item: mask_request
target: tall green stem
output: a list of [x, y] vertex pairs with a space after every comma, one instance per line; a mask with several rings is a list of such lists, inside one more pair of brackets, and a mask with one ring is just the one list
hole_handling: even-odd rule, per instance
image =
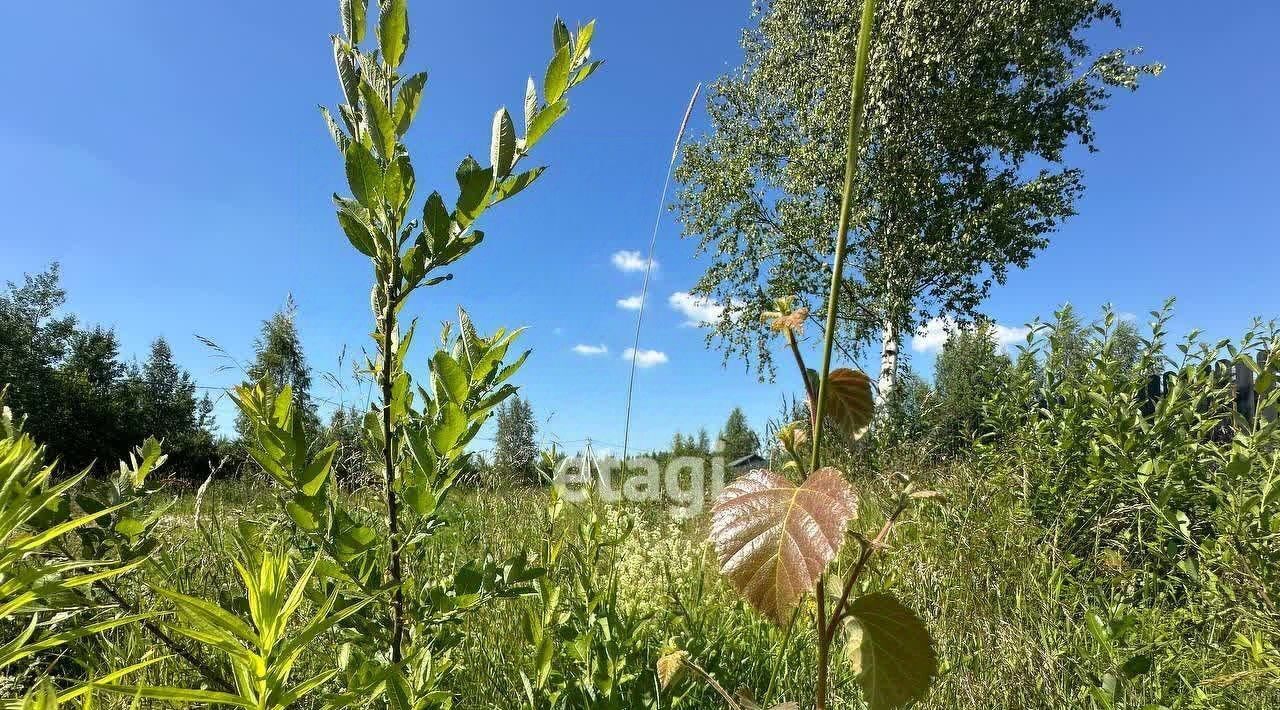
[[845, 173], [832, 276], [828, 299], [818, 394], [813, 421], [814, 431], [810, 465], [811, 471], [819, 468], [822, 433], [822, 424], [825, 414], [829, 375], [833, 350], [839, 295], [847, 247], [847, 236], [851, 220], [853, 184], [857, 171], [857, 162], [862, 136], [866, 75], [876, 0], [864, 0], [857, 46], [851, 93], [851, 106], [848, 129]]
[[[861, 143], [865, 95], [866, 74], [877, 0], [864, 0], [857, 44], [851, 91], [851, 104], [848, 127], [846, 164], [831, 283], [828, 299], [824, 332], [823, 353], [818, 390], [814, 410], [810, 471], [819, 469], [824, 419], [837, 317], [838, 302], [847, 246], [847, 237], [851, 220], [853, 189]], [[824, 598], [825, 579], [824, 575], [819, 577], [816, 593], [819, 600], [817, 624], [819, 640], [815, 706], [817, 710], [825, 710], [828, 693], [828, 673], [830, 646], [834, 636], [827, 627], [825, 604], [821, 603]], [[839, 621], [844, 601], [843, 596], [832, 611], [831, 626]]]

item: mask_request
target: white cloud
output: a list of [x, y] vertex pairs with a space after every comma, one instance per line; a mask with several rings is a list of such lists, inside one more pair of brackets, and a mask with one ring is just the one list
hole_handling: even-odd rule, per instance
[[668, 302], [671, 307], [686, 317], [684, 325], [697, 327], [715, 323], [720, 317], [724, 309], [722, 305], [710, 299], [698, 297], [686, 292], [675, 292], [669, 297]]
[[912, 338], [911, 347], [915, 352], [925, 352], [939, 350], [949, 337], [949, 331], [954, 330], [955, 322], [948, 318], [933, 318], [924, 324]]
[[616, 300], [616, 306], [625, 310], [638, 310], [641, 306], [642, 302], [642, 298], [639, 294]]
[[1026, 326], [1018, 326], [1016, 327], [997, 324], [994, 329], [994, 335], [998, 345], [1002, 349], [1014, 351], [1017, 345], [1025, 342], [1026, 338], [1030, 332], [1030, 328]]
[[[614, 253], [611, 258], [613, 265], [621, 271], [626, 272], [643, 272], [646, 267], [646, 260], [639, 251], [620, 250]], [[656, 271], [659, 265], [655, 258], [652, 265], [653, 269]]]
[[607, 346], [603, 344], [598, 345], [578, 344], [571, 349], [577, 354], [585, 356], [594, 356], [606, 354], [608, 350]]
[[[911, 348], [917, 352], [939, 351], [958, 326], [954, 320], [948, 317], [931, 319], [912, 337]], [[1012, 351], [1017, 344], [1022, 343], [1030, 332], [1030, 328], [1026, 326], [1009, 326], [996, 323], [993, 327], [993, 334], [998, 350]]]
[[625, 360], [630, 361], [634, 354], [636, 366], [640, 368], [647, 368], [666, 363], [670, 360], [664, 352], [655, 350], [643, 349], [637, 351], [632, 348], [627, 348], [621, 357]]

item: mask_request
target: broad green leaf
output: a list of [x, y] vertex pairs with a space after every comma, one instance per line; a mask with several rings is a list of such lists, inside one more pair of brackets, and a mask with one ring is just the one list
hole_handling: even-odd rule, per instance
[[438, 251], [450, 235], [452, 220], [441, 196], [438, 192], [433, 192], [425, 202], [423, 214], [423, 229], [431, 238], [432, 252]]
[[397, 135], [402, 137], [407, 132], [419, 109], [424, 89], [428, 76], [426, 72], [420, 72], [412, 75], [403, 81], [400, 87], [395, 104], [394, 117]]
[[493, 185], [493, 169], [481, 167], [473, 157], [467, 156], [458, 167], [456, 177], [460, 190], [455, 217], [460, 225], [465, 226], [473, 222], [483, 212]]
[[847, 368], [840, 368], [829, 373], [826, 409], [832, 424], [853, 442], [859, 439], [867, 432], [874, 416], [874, 401], [871, 382], [868, 376], [863, 372]]
[[407, 15], [407, 0], [380, 0], [379, 9], [378, 39], [384, 60], [393, 68], [398, 67], [402, 61], [409, 39], [409, 27]]
[[442, 349], [435, 353], [432, 359], [433, 371], [441, 384], [448, 399], [460, 407], [464, 405], [469, 393], [469, 382], [466, 374], [460, 364]]
[[123, 517], [117, 521], [114, 527], [116, 532], [126, 537], [132, 538], [142, 534], [146, 528], [145, 524], [141, 521], [132, 517]]
[[504, 106], [495, 113], [492, 129], [490, 158], [496, 179], [506, 177], [510, 172], [515, 159], [516, 149], [516, 141], [514, 125], [508, 112]]
[[534, 182], [546, 170], [545, 166], [538, 166], [503, 180], [495, 189], [495, 201], [502, 201], [514, 196]]
[[339, 10], [343, 32], [352, 43], [358, 44], [363, 41], [366, 25], [368, 0], [339, 0]]
[[300, 483], [300, 488], [305, 496], [314, 496], [318, 494], [328, 478], [337, 449], [338, 443], [334, 442], [318, 453], [309, 464]]
[[468, 423], [467, 418], [458, 405], [452, 402], [442, 403], [440, 410], [440, 418], [433, 426], [431, 430], [431, 441], [440, 455], [448, 455], [452, 450], [466, 429]]
[[389, 163], [384, 176], [383, 184], [384, 196], [389, 206], [397, 210], [403, 209], [412, 198], [415, 185], [415, 175], [408, 154], [402, 151]]
[[376, 90], [370, 83], [361, 81], [360, 86], [360, 91], [362, 99], [362, 105], [374, 148], [384, 161], [389, 161], [394, 156], [397, 134], [394, 120], [389, 110]]
[[800, 487], [772, 471], [760, 469], [749, 472], [726, 487], [713, 506], [710, 534], [725, 576], [752, 606], [780, 625], [785, 624], [802, 595], [811, 591], [844, 542], [847, 524], [856, 514], [857, 499], [839, 470], [824, 468], [814, 472]]
[[349, 204], [340, 206], [337, 215], [339, 223], [352, 246], [366, 256], [371, 257], [376, 257], [378, 252], [377, 241], [374, 236], [372, 227]]
[[937, 670], [938, 662], [931, 638], [924, 624], [915, 613], [891, 595], [884, 593], [873, 593], [857, 599], [851, 603], [848, 612], [852, 618], [848, 625], [845, 649], [847, 657], [857, 677], [870, 710], [887, 710], [906, 706], [924, 696]]
[[559, 101], [568, 87], [571, 58], [571, 49], [567, 43], [558, 49], [546, 71], [543, 84], [543, 90], [545, 101], [549, 104], [553, 104]]
[[295, 522], [304, 530], [313, 532], [320, 529], [322, 516], [325, 508], [323, 498], [318, 496], [312, 497], [301, 495], [297, 495], [285, 503], [286, 511]]
[[567, 100], [561, 99], [542, 108], [536, 115], [526, 135], [526, 150], [536, 144], [546, 133], [568, 110]]
[[383, 175], [381, 167], [368, 148], [356, 141], [350, 141], [345, 156], [345, 167], [348, 183], [356, 200], [367, 209], [374, 210], [380, 207], [379, 202], [383, 193]]

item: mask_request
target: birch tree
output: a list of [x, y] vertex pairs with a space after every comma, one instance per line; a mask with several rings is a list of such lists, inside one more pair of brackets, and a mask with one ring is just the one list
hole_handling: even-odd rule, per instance
[[[1143, 76], [1159, 73], [1160, 65], [1134, 63], [1140, 49], [1097, 51], [1098, 24], [1119, 24], [1120, 13], [1113, 4], [1091, 0], [886, 0], [877, 18], [866, 109], [867, 138], [859, 155], [849, 259], [842, 282], [838, 344], [846, 356], [861, 357], [869, 346], [881, 342], [881, 395], [893, 388], [901, 340], [933, 317], [971, 320], [994, 284], [1003, 283], [1011, 268], [1024, 268], [1073, 210], [1085, 186], [1078, 157], [1098, 148], [1092, 121], [1117, 88], [1136, 89]], [[793, 294], [814, 313], [824, 310], [831, 265], [818, 255], [831, 254], [843, 172], [849, 62], [843, 60], [860, 22], [855, 0], [779, 0], [757, 3], [742, 38], [743, 64], [715, 81], [708, 95], [709, 130], [686, 146], [677, 173], [681, 186], [675, 206], [687, 237], [695, 238], [711, 263], [692, 291], [724, 306], [708, 341], [721, 345], [726, 357], [740, 356], [755, 364], [762, 376], [772, 376], [767, 329], [758, 316], [772, 297]]]

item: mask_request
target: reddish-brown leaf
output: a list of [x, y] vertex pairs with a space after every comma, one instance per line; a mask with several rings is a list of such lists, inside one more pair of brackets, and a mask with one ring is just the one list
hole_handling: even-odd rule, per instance
[[727, 486], [718, 498], [713, 509], [710, 535], [725, 575], [750, 604], [777, 623], [785, 623], [801, 596], [813, 589], [818, 578], [837, 554], [844, 540], [847, 523], [856, 515], [857, 498], [839, 470], [824, 468], [814, 472], [800, 487], [774, 472], [761, 469], [751, 471]]
[[863, 372], [847, 368], [839, 368], [829, 373], [826, 410], [832, 423], [852, 441], [861, 438], [869, 428], [874, 415], [874, 403], [871, 382], [868, 376]]

